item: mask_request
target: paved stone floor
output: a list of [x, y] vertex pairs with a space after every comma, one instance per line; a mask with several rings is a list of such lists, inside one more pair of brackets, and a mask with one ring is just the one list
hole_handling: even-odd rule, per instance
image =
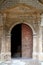
[[43, 62], [41, 62], [41, 65], [43, 65]]
[[42, 63], [37, 60], [29, 59], [31, 60], [25, 59], [13, 59], [10, 61], [5, 61], [7, 62], [3, 61], [0, 61], [0, 65], [43, 65], [43, 61]]

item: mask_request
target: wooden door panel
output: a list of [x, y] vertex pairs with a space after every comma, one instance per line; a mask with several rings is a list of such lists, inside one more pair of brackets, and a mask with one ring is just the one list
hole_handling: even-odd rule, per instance
[[22, 24], [22, 57], [25, 58], [32, 58], [32, 54], [33, 44], [33, 36], [32, 29], [27, 25], [26, 24]]

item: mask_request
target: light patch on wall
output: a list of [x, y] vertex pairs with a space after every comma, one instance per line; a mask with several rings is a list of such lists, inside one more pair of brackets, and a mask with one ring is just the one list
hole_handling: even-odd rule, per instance
[[41, 26], [43, 26], [43, 21], [41, 21]]
[[43, 13], [41, 16], [41, 26], [43, 26]]

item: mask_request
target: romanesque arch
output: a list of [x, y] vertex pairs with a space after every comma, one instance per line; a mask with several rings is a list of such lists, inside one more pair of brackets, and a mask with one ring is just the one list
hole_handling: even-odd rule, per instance
[[[25, 58], [32, 58], [33, 48], [33, 32], [30, 26], [26, 25], [28, 24], [20, 23], [22, 24], [19, 24], [14, 27], [13, 28], [11, 32], [11, 57], [12, 55], [14, 59], [15, 57], [18, 58], [18, 57]], [[19, 51], [18, 49], [19, 47]]]

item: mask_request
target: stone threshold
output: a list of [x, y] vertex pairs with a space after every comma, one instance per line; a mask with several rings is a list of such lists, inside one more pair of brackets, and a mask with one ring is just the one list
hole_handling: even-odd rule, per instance
[[12, 59], [9, 61], [0, 61], [0, 65], [43, 65], [42, 62], [43, 64], [43, 62], [38, 61], [40, 60], [30, 59]]

